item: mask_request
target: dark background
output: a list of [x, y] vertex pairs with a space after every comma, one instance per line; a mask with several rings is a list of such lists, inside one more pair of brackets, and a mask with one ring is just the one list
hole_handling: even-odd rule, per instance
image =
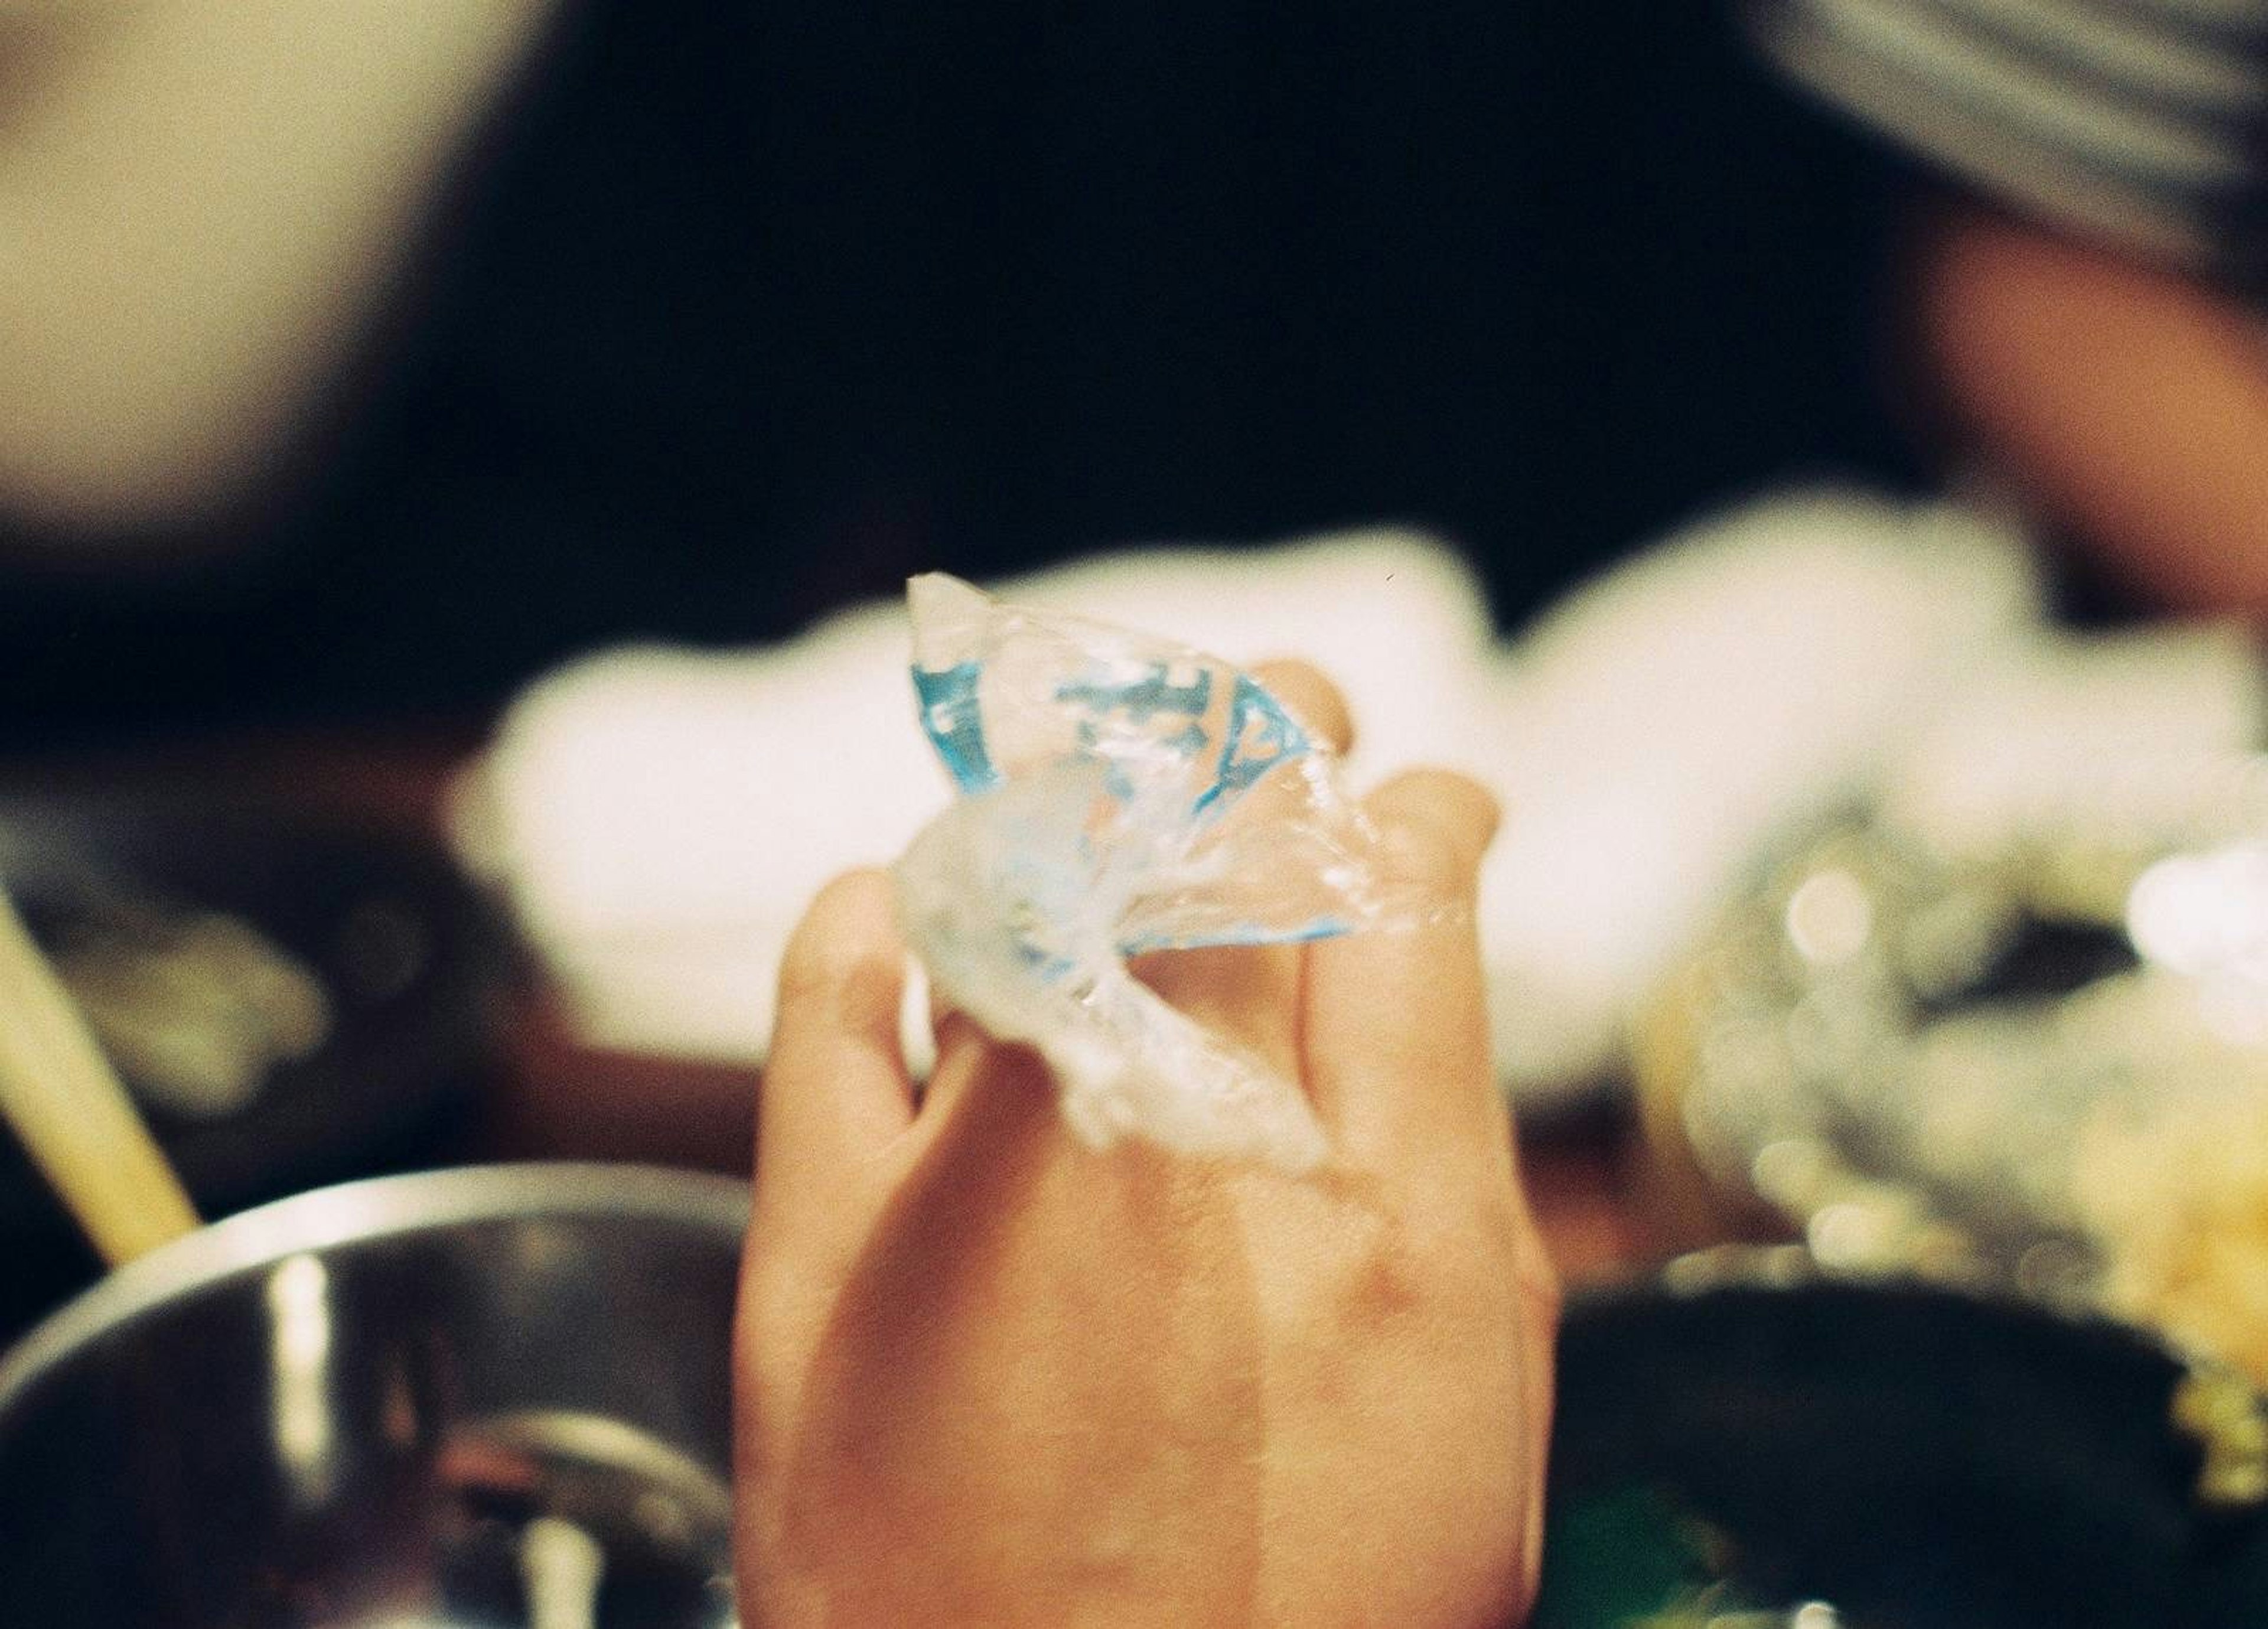
[[916, 3], [668, 4], [616, 0], [571, 10], [454, 184], [396, 306], [256, 504], [168, 545], [198, 564], [0, 578], [0, 745], [47, 745], [260, 721], [477, 714], [541, 666], [598, 642], [645, 633], [717, 644], [775, 638], [922, 568], [992, 575], [1098, 547], [1154, 540], [1244, 541], [1386, 518], [1438, 528], [1469, 550], [1509, 627], [1599, 565], [1699, 510], [1781, 476], [1838, 471], [1903, 484], [1913, 476], [1881, 404], [1875, 313], [1895, 181], [1886, 161], [1776, 85], [1717, 7], [1636, 0], [1436, 0], [1266, 6], [1246, 0], [1093, 0], [1081, 7]]

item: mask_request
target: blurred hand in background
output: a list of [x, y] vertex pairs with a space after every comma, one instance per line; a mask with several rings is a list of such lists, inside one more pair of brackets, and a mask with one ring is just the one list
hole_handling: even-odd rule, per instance
[[1944, 415], [1958, 461], [2007, 482], [2048, 530], [2074, 539], [2152, 608], [2268, 617], [2268, 321], [2259, 299], [2268, 258], [2268, 8], [2255, 0], [2161, 0], [2117, 5], [2068, 0], [1737, 0], [1737, 10], [1762, 47], [1799, 84], [1928, 170], [1896, 284], [1898, 318], [1921, 409]]
[[2235, 613], [2268, 623], [2268, 311], [2204, 276], [2156, 265], [2025, 220], [1973, 196], [1938, 194], [1917, 216], [1904, 291], [1924, 397], [1947, 415], [1961, 453], [2009, 477], [2045, 520], [2079, 542], [2148, 603], [2183, 613]]

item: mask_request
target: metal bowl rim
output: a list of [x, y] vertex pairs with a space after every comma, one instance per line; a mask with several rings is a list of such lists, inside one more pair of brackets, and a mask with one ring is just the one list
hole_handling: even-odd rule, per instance
[[0, 1426], [45, 1378], [92, 1343], [184, 1296], [298, 1254], [487, 1221], [564, 1217], [630, 1217], [672, 1221], [735, 1239], [748, 1225], [751, 1191], [747, 1182], [725, 1176], [630, 1164], [558, 1161], [457, 1168], [366, 1179], [294, 1195], [208, 1225], [118, 1269], [44, 1319], [0, 1359]]

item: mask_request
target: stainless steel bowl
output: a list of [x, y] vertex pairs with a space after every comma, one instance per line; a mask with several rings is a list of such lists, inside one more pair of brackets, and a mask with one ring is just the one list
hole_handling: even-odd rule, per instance
[[548, 1165], [456, 1170], [365, 1182], [303, 1195], [219, 1223], [128, 1267], [55, 1316], [0, 1363], [0, 1625], [86, 1629], [438, 1629], [445, 1625], [718, 1627], [731, 1623], [729, 1330], [747, 1189], [726, 1179], [625, 1167]]

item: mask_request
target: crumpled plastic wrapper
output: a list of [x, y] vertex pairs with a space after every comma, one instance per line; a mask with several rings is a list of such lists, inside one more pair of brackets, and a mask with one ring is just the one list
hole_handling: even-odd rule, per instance
[[1378, 834], [1336, 784], [1332, 751], [1253, 677], [1196, 650], [1096, 622], [1005, 607], [958, 579], [933, 573], [909, 584], [920, 722], [962, 796], [917, 837], [895, 870], [902, 926], [938, 993], [999, 1039], [1032, 1044], [1051, 1066], [1070, 1127], [1093, 1146], [1136, 1135], [1186, 1155], [1258, 1159], [1298, 1172], [1326, 1155], [1324, 1135], [1297, 1085], [1170, 1006], [1132, 976], [1127, 958], [1152, 951], [1300, 941], [1423, 921], [1441, 904], [1412, 882], [1396, 881]]

